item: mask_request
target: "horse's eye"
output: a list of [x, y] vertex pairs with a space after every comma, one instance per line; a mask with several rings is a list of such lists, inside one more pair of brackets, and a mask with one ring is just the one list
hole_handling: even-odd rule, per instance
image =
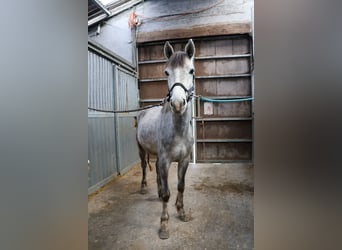
[[194, 74], [194, 69], [191, 69], [189, 72], [189, 74]]
[[169, 74], [165, 69], [165, 75], [168, 76], [169, 76]]

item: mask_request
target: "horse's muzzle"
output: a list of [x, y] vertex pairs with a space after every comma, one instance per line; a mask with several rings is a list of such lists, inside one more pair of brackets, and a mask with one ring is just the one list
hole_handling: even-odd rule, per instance
[[178, 99], [170, 102], [172, 111], [175, 113], [183, 113], [184, 110], [186, 105], [186, 100], [184, 99], [180, 100]]

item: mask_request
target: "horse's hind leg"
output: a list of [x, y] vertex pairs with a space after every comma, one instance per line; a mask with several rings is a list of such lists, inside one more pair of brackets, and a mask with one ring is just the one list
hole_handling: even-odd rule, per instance
[[158, 192], [158, 196], [161, 200], [162, 197], [161, 190], [161, 183], [159, 171], [158, 164], [158, 159], [157, 157], [156, 164], [156, 168], [157, 184]]
[[188, 216], [185, 214], [183, 201], [183, 195], [185, 187], [185, 177], [189, 162], [189, 159], [186, 159], [178, 163], [178, 192], [176, 202], [176, 206], [177, 210], [180, 220], [185, 221], [185, 222], [190, 220], [190, 216]]
[[141, 188], [140, 193], [142, 194], [146, 194], [147, 191], [146, 190], [147, 185], [146, 178], [146, 153], [144, 149], [143, 149], [139, 143], [138, 144], [139, 150], [139, 154], [141, 161], [142, 175]]

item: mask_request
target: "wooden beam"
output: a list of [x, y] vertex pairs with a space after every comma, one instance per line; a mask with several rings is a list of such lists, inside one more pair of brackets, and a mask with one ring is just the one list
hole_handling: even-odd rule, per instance
[[248, 22], [244, 23], [238, 23], [220, 24], [200, 25], [196, 26], [192, 26], [188, 28], [182, 28], [166, 30], [155, 31], [149, 32], [138, 32], [137, 37], [137, 43], [141, 43], [157, 41], [163, 40], [178, 39], [184, 39], [189, 38], [210, 36], [225, 35], [248, 34], [251, 32], [251, 24]]

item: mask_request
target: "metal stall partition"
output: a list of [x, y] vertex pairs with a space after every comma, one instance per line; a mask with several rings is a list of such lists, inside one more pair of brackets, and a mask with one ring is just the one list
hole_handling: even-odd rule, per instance
[[[91, 193], [108, 182], [115, 176], [125, 172], [138, 163], [139, 156], [135, 137], [136, 131], [134, 124], [134, 119], [135, 113], [110, 113], [88, 110], [88, 193]], [[88, 43], [88, 107], [104, 110], [121, 110], [134, 109], [138, 107], [138, 92], [136, 72], [128, 70], [130, 67], [125, 65], [120, 61], [116, 60], [115, 55], [98, 47], [93, 43]]]
[[[136, 116], [136, 112], [131, 112], [127, 113], [117, 113], [115, 117], [116, 131], [117, 140], [118, 172], [119, 174], [123, 174], [133, 166], [139, 163], [139, 156], [138, 149], [136, 141], [136, 130], [134, 126], [134, 116]], [[135, 109], [139, 107], [139, 103], [138, 88], [137, 78], [129, 72], [119, 67], [115, 67], [115, 74], [117, 78], [116, 93], [116, 110], [126, 110]]]
[[[88, 110], [88, 193], [91, 193], [106, 183], [114, 176], [117, 174], [117, 159], [116, 148], [117, 140], [115, 132], [115, 119], [114, 114]], [[113, 110], [115, 101], [114, 90], [114, 79], [112, 62], [100, 56], [93, 52], [88, 51], [88, 106], [106, 110]]]

